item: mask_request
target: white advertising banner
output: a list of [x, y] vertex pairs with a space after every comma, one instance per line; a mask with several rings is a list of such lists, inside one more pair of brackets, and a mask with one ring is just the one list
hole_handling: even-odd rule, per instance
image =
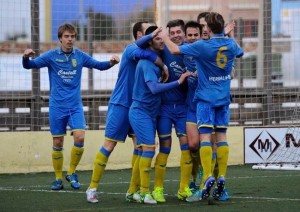
[[249, 128], [245, 127], [244, 132], [245, 164], [257, 163], [276, 162], [278, 163], [283, 162], [295, 162], [299, 161], [300, 153], [300, 142], [299, 137], [300, 133], [300, 128], [298, 127], [294, 128], [280, 127], [267, 128], [263, 127], [259, 128]]

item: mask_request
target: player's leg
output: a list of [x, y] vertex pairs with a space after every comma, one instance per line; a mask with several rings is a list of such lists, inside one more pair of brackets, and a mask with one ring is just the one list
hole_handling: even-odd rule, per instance
[[68, 111], [70, 115], [68, 121], [68, 123], [72, 131], [73, 136], [74, 140], [74, 144], [71, 150], [70, 157], [70, 162], [68, 171], [66, 176], [66, 180], [70, 183], [71, 187], [75, 189], [79, 189], [80, 188], [80, 184], [76, 173], [76, 169], [82, 157], [84, 150], [84, 146], [85, 130], [86, 124], [83, 109], [82, 107], [76, 107], [78, 108], [73, 108]]
[[217, 160], [219, 171], [218, 173], [217, 186], [214, 192], [214, 197], [215, 199], [219, 199], [223, 193], [223, 192], [225, 188], [225, 180], [227, 169], [228, 160], [229, 152], [229, 148], [227, 140], [226, 131], [227, 133], [227, 127], [229, 123], [229, 119], [230, 115], [229, 106], [224, 106], [216, 109], [216, 128], [217, 150]]
[[185, 105], [177, 105], [179, 106], [175, 108], [176, 110], [176, 117], [174, 117], [174, 125], [176, 132], [177, 135], [179, 139], [181, 152], [180, 163], [180, 184], [177, 196], [179, 200], [184, 200], [192, 195], [192, 193], [189, 187], [190, 175], [191, 177], [192, 171], [192, 159], [190, 151], [188, 144], [187, 134], [186, 131], [187, 109]]
[[52, 183], [51, 188], [53, 190], [59, 190], [63, 189], [63, 177], [62, 173], [64, 157], [63, 150], [64, 141], [64, 137], [66, 134], [66, 128], [68, 120], [68, 116], [65, 115], [64, 111], [62, 111], [56, 108], [50, 106], [49, 110], [49, 114], [50, 130], [53, 138], [52, 153], [52, 163], [55, 175], [55, 181]]
[[197, 122], [200, 135], [200, 154], [201, 162], [203, 170], [203, 178], [204, 184], [201, 192], [202, 198], [203, 199], [204, 199], [208, 198], [210, 194], [210, 190], [213, 186], [215, 182], [214, 176], [213, 178], [212, 176], [211, 169], [213, 150], [212, 151], [211, 135], [212, 131], [213, 133], [214, 121], [215, 113], [213, 108], [209, 105], [201, 102], [197, 104]]
[[163, 113], [158, 117], [157, 122], [157, 131], [159, 139], [159, 151], [155, 159], [155, 164], [154, 185], [153, 196], [157, 202], [166, 202], [164, 195], [164, 182], [166, 171], [167, 162], [171, 149], [172, 140], [171, 136], [172, 130], [172, 121], [169, 117], [166, 112], [164, 113]]
[[155, 154], [155, 129], [156, 121], [145, 112], [136, 108], [134, 108], [129, 111], [130, 122], [134, 130], [137, 140], [137, 146], [141, 146], [142, 150], [141, 156], [139, 160], [140, 182], [140, 186], [139, 197], [137, 198], [134, 197], [134, 200], [144, 203], [149, 204], [155, 204], [157, 203], [153, 198], [150, 191], [150, 178], [151, 166], [152, 160]]
[[191, 181], [189, 186], [192, 192], [194, 192], [198, 189], [197, 182], [199, 170], [200, 162], [199, 145], [200, 141], [199, 138], [199, 134], [197, 126], [197, 122], [196, 113], [195, 111], [188, 110], [187, 115], [186, 127], [188, 143], [191, 154], [193, 167], [192, 170], [192, 181]]
[[95, 157], [94, 162], [93, 171], [89, 187], [86, 192], [87, 196], [87, 201], [93, 203], [98, 202], [96, 194], [96, 190], [98, 189], [99, 183], [105, 170], [108, 161], [110, 156], [118, 142], [122, 143], [126, 141], [125, 140], [129, 131], [130, 125], [128, 117], [128, 108], [118, 105], [110, 104], [109, 107], [106, 120], [105, 140], [104, 143], [97, 153]]

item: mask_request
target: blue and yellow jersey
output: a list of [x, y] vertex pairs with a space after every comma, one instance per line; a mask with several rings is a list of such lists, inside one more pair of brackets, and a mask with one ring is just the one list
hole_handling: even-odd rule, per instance
[[153, 63], [151, 61], [142, 59], [138, 63], [136, 70], [135, 78], [136, 78], [134, 85], [133, 92], [133, 101], [131, 107], [134, 108], [138, 108], [144, 111], [151, 116], [151, 117], [156, 118], [157, 115], [160, 108], [161, 102], [161, 93], [156, 94], [152, 94], [147, 84], [147, 82], [152, 81], [158, 82], [160, 77], [161, 77], [161, 72], [159, 68]]
[[189, 45], [184, 45], [179, 47], [180, 52], [188, 56], [193, 56], [196, 62], [196, 67], [198, 71], [198, 83], [197, 88], [195, 93], [194, 102], [203, 101], [209, 103], [213, 106], [217, 106], [226, 105], [230, 104], [230, 90], [231, 74], [233, 63], [235, 58], [243, 55], [243, 51], [241, 47], [231, 38], [227, 38], [222, 34], [218, 34], [213, 36], [208, 40], [203, 40], [197, 41]]
[[111, 97], [110, 98], [110, 103], [117, 104], [124, 106], [129, 108], [132, 102], [132, 98], [133, 86], [135, 79], [135, 72], [137, 64], [139, 59], [147, 59], [151, 61], [152, 63], [156, 61], [157, 55], [151, 51], [142, 49], [140, 48], [135, 44], [130, 44], [124, 51], [122, 55], [121, 61], [119, 69], [118, 78], [114, 89]]
[[[169, 72], [169, 78], [167, 82], [171, 82], [179, 79], [182, 73], [184, 73], [186, 70], [183, 60], [183, 55], [174, 55], [165, 47], [162, 54], [163, 61], [168, 68]], [[186, 100], [187, 87], [187, 83], [186, 82], [181, 85], [175, 88], [169, 90], [162, 93], [162, 104], [185, 104]]]
[[82, 105], [81, 94], [81, 83], [82, 67], [93, 68], [101, 70], [106, 70], [112, 67], [108, 61], [104, 62], [100, 62], [94, 59], [90, 56], [82, 51], [78, 49], [73, 49], [73, 51], [67, 54], [62, 51], [61, 48], [51, 50], [32, 60], [25, 62], [24, 68], [40, 68], [47, 67], [50, 83], [50, 93], [49, 106], [59, 107], [64, 108], [70, 108], [74, 107], [78, 105]]

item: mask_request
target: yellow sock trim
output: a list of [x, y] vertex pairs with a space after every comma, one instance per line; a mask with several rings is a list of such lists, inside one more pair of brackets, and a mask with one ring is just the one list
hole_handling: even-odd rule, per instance
[[69, 176], [70, 175], [76, 171], [76, 167], [77, 167], [81, 159], [82, 155], [84, 151], [84, 148], [83, 147], [79, 147], [73, 146], [71, 152], [70, 166], [68, 172]]
[[201, 164], [203, 169], [203, 180], [206, 180], [211, 174], [211, 170], [212, 154], [212, 147], [210, 146], [201, 146], [200, 151]]
[[149, 158], [141, 157], [139, 162], [140, 176], [141, 185], [140, 190], [141, 194], [143, 194], [147, 192], [150, 192], [150, 178], [151, 164], [152, 158]]
[[217, 158], [219, 170], [218, 177], [220, 176], [224, 176], [226, 175], [228, 160], [229, 151], [229, 147], [227, 146], [221, 146], [217, 148]]
[[138, 156], [137, 156], [135, 160], [135, 162], [132, 168], [132, 174], [129, 188], [127, 192], [129, 193], [133, 193], [137, 191], [139, 189], [140, 185], [140, 172], [139, 168], [140, 158], [142, 157]]
[[92, 176], [91, 182], [89, 188], [95, 188], [97, 189], [99, 185], [100, 180], [105, 169], [108, 159], [108, 157], [102, 153], [100, 152], [98, 152], [95, 158], [94, 162], [94, 166]]
[[180, 168], [180, 189], [179, 189], [181, 192], [186, 190], [184, 189], [189, 186], [189, 182], [192, 171], [193, 166], [192, 162], [192, 158], [190, 152], [190, 150], [181, 150]]
[[58, 151], [52, 150], [52, 162], [53, 166], [56, 179], [63, 179], [62, 172], [63, 166], [63, 162], [64, 158], [63, 155], [63, 151]]
[[163, 153], [159, 152], [156, 158], [155, 165], [155, 171], [154, 184], [154, 188], [158, 187], [162, 187], [163, 189], [164, 184], [164, 180], [166, 171], [166, 167], [169, 154], [167, 154]]

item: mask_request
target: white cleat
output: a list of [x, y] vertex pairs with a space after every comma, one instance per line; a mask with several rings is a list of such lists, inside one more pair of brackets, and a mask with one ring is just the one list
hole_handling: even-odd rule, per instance
[[99, 202], [97, 198], [98, 198], [96, 188], [92, 188], [92, 189], [89, 188], [86, 190], [87, 200], [89, 203], [97, 203]]

